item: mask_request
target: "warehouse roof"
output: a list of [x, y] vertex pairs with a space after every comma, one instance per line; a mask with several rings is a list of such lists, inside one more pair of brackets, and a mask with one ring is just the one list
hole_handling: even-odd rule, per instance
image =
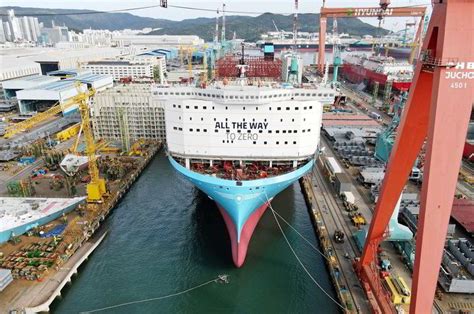
[[4, 89], [24, 89], [37, 87], [43, 85], [54, 82], [59, 80], [59, 78], [40, 75], [34, 75], [30, 76], [27, 76], [20, 78], [9, 80], [2, 82], [2, 85]]
[[59, 81], [47, 84], [40, 87], [39, 89], [54, 91], [58, 91], [59, 92], [71, 89], [71, 88], [75, 88], [75, 81], [73, 80], [62, 80], [60, 81]]
[[93, 82], [108, 78], [112, 77], [108, 75], [91, 74], [87, 73], [89, 74], [82, 74], [70, 79], [65, 80], [68, 81], [80, 81], [84, 83], [93, 83]]

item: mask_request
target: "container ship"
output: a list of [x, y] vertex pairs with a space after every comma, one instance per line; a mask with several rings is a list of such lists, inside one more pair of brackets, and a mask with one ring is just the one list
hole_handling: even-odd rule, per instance
[[85, 197], [65, 198], [32, 198], [10, 197], [2, 197], [0, 200], [0, 244], [6, 242], [13, 237], [18, 236], [27, 232], [32, 229], [48, 223], [75, 209], [80, 203], [84, 202]]
[[286, 84], [271, 82], [252, 83], [242, 76], [244, 71], [239, 67], [240, 79], [232, 81], [222, 80], [203, 87], [176, 86], [167, 88], [155, 87], [154, 94], [164, 103], [168, 159], [174, 169], [215, 202], [224, 220], [231, 242], [232, 255], [235, 266], [241, 267], [245, 260], [249, 244], [254, 230], [272, 199], [279, 193], [301, 177], [313, 167], [315, 154], [318, 148], [323, 104], [334, 103], [335, 91], [328, 87], [294, 88]]
[[391, 82], [393, 89], [401, 92], [409, 90], [413, 76], [413, 66], [407, 62], [402, 61], [398, 61], [391, 57], [379, 56], [368, 56], [360, 54], [349, 54], [343, 58], [343, 64], [341, 72], [342, 76], [353, 83], [365, 83], [368, 85], [372, 85], [378, 82], [381, 87], [385, 86], [387, 82]]

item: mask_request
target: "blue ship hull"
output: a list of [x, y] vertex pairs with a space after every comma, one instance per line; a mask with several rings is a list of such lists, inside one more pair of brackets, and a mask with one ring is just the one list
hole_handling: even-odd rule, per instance
[[313, 166], [315, 160], [311, 160], [303, 166], [289, 173], [273, 177], [255, 180], [243, 181], [228, 180], [198, 173], [188, 169], [177, 162], [171, 157], [169, 157], [171, 165], [189, 181], [215, 201], [223, 217], [227, 227], [231, 241], [234, 264], [238, 267], [242, 266], [246, 256], [248, 246], [253, 232], [260, 218], [263, 214], [269, 203], [275, 196], [309, 171]]
[[23, 234], [34, 228], [44, 225], [62, 216], [63, 214], [68, 213], [77, 207], [78, 204], [83, 201], [79, 201], [76, 203], [66, 207], [59, 211], [58, 211], [34, 221], [18, 226], [0, 233], [0, 244], [8, 241], [13, 236], [18, 236]]

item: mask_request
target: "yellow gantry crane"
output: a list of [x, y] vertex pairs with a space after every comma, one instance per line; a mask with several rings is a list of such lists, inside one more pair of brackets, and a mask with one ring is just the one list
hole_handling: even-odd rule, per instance
[[86, 152], [88, 159], [89, 174], [91, 179], [89, 184], [87, 186], [87, 201], [91, 203], [101, 203], [107, 192], [106, 187], [105, 180], [100, 177], [99, 169], [97, 163], [97, 158], [96, 153], [97, 149], [90, 124], [90, 119], [88, 103], [89, 98], [95, 94], [95, 89], [89, 89], [84, 92], [80, 90], [79, 85], [78, 86], [78, 94], [61, 104], [59, 102], [49, 109], [43, 112], [37, 114], [31, 118], [16, 124], [9, 126], [6, 130], [4, 137], [9, 138], [21, 132], [29, 130], [38, 124], [44, 122], [49, 119], [60, 113], [64, 110], [77, 104], [81, 117], [81, 125], [86, 145]]

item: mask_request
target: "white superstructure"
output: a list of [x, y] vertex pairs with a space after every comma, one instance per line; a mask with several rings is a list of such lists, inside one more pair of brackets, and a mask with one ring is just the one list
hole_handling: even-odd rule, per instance
[[335, 91], [328, 88], [309, 89], [285, 88], [275, 85], [270, 87], [223, 85], [203, 89], [190, 87], [157, 88], [152, 92], [165, 102], [166, 129], [168, 150], [174, 156], [190, 159], [195, 158], [215, 159], [260, 160], [298, 160], [307, 158], [315, 153], [319, 140], [323, 103], [334, 103]]

